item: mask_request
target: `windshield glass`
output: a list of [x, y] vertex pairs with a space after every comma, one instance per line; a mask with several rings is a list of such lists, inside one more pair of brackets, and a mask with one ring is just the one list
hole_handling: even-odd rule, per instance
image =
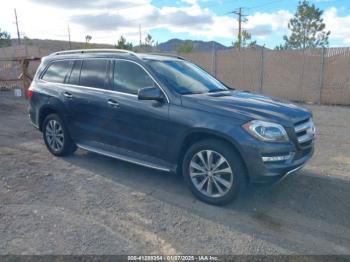
[[146, 63], [148, 63], [155, 72], [155, 73], [168, 87], [173, 89], [177, 92], [181, 94], [196, 94], [203, 93], [224, 91], [228, 90], [224, 85], [206, 72], [194, 64], [189, 62], [183, 61], [173, 60], [167, 61], [147, 60]]

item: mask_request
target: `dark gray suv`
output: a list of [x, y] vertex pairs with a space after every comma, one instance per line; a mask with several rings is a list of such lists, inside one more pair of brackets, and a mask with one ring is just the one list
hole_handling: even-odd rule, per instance
[[315, 131], [311, 113], [307, 110], [294, 105], [261, 95], [238, 91], [229, 88], [196, 65], [179, 57], [151, 54], [138, 54], [123, 50], [77, 50], [53, 53], [43, 59], [30, 88], [27, 94], [30, 100], [29, 114], [32, 124], [42, 132], [45, 143], [49, 151], [56, 156], [63, 156], [73, 153], [77, 147], [100, 154], [163, 171], [181, 173], [192, 192], [203, 201], [213, 204], [224, 204], [231, 200], [241, 192], [247, 182], [273, 182], [301, 168], [312, 157]]

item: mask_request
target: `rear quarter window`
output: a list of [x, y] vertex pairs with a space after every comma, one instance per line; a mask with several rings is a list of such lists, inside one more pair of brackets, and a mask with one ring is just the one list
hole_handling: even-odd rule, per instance
[[67, 76], [70, 71], [71, 64], [70, 61], [66, 60], [61, 60], [63, 61], [56, 61], [50, 64], [46, 71], [45, 72], [42, 77], [42, 79], [48, 82], [59, 83], [64, 83]]

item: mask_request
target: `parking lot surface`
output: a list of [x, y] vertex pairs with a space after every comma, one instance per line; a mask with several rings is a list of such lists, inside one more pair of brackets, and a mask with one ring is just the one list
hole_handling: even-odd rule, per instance
[[61, 158], [54, 157], [47, 151], [40, 133], [34, 129], [28, 121], [26, 101], [22, 98], [15, 98], [11, 92], [0, 92], [0, 254], [213, 254], [350, 254], [350, 107], [304, 105], [312, 110], [318, 131], [315, 155], [305, 168], [273, 186], [250, 186], [241, 198], [224, 207], [211, 206], [197, 200], [186, 187], [181, 177], [129, 164], [121, 161], [79, 150], [72, 156]]

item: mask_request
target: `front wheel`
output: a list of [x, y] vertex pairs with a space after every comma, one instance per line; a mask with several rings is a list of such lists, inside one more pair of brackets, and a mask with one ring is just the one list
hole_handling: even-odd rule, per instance
[[55, 114], [49, 114], [45, 119], [43, 123], [43, 137], [46, 145], [48, 149], [53, 155], [58, 156], [63, 156], [68, 155], [73, 153], [77, 148], [75, 144], [72, 140], [62, 120], [59, 115]]
[[241, 159], [234, 150], [223, 141], [214, 139], [210, 139], [197, 142], [189, 148], [185, 155], [183, 163], [183, 172], [185, 180], [193, 194], [203, 201], [211, 204], [220, 205], [225, 204], [234, 199], [245, 186], [246, 183], [245, 178], [245, 169]]

